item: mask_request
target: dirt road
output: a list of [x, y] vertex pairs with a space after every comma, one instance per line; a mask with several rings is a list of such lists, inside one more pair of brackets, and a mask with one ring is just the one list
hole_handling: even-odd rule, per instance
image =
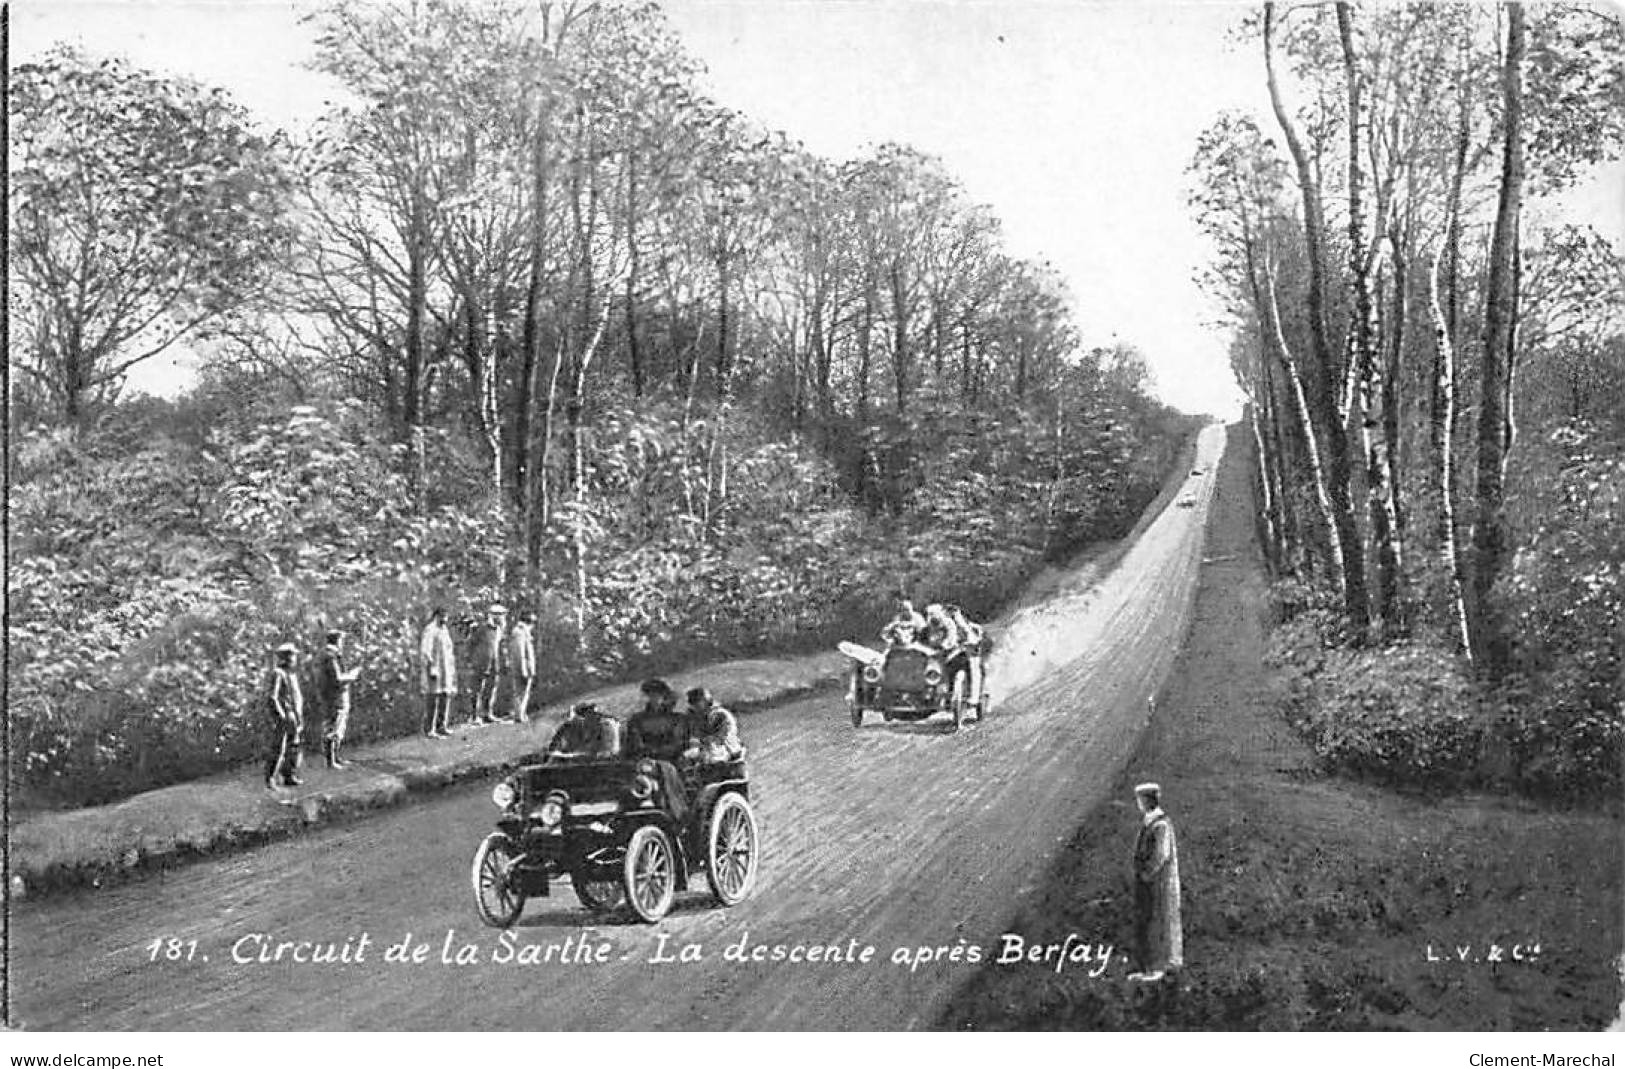
[[[753, 898], [725, 912], [697, 889], [658, 927], [612, 924], [593, 928], [565, 885], [531, 905], [508, 937], [478, 924], [468, 890], [468, 859], [496, 816], [486, 785], [452, 792], [362, 822], [117, 888], [20, 906], [12, 918], [13, 1014], [23, 1027], [43, 1029], [903, 1029], [929, 1026], [956, 985], [1003, 948], [1004, 928], [1056, 849], [1096, 805], [1134, 745], [1187, 626], [1223, 429], [1213, 425], [1200, 435], [1193, 507], [1168, 506], [1106, 578], [1080, 572], [1002, 622], [988, 675], [996, 703], [987, 721], [953, 734], [945, 723], [852, 726], [834, 693], [754, 713], [742, 722], [763, 838], [761, 878]], [[836, 961], [771, 960], [773, 947], [837, 947]], [[1121, 950], [1064, 968], [1127, 970]], [[923, 946], [932, 960], [916, 967], [892, 961], [899, 947], [913, 958]], [[1055, 961], [1009, 968], [1053, 970]]]

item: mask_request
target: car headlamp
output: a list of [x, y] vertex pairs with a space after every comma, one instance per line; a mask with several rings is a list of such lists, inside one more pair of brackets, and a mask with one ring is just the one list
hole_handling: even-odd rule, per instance
[[880, 666], [876, 664], [869, 664], [863, 670], [863, 678], [870, 683], [876, 683], [880, 681], [882, 676], [882, 670]]
[[499, 808], [505, 810], [511, 806], [517, 797], [517, 792], [511, 782], [504, 780], [494, 787], [491, 794], [491, 800]]
[[942, 668], [938, 665], [934, 663], [927, 665], [924, 673], [924, 677], [926, 684], [935, 685], [941, 681], [942, 677]]
[[559, 825], [563, 820], [567, 810], [568, 798], [563, 792], [553, 792], [548, 795], [534, 815], [540, 821], [543, 826], [551, 828]]
[[639, 772], [635, 777], [629, 791], [633, 797], [640, 801], [646, 800], [652, 797], [656, 788], [656, 781], [650, 776]]

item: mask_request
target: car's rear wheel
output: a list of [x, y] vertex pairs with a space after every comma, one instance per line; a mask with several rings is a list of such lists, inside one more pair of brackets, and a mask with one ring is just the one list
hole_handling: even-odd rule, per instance
[[614, 879], [594, 879], [583, 868], [572, 874], [571, 881], [576, 895], [584, 907], [595, 913], [607, 913], [615, 910], [625, 901], [624, 890], [621, 881]]
[[648, 923], [659, 921], [669, 910], [674, 899], [677, 880], [677, 857], [670, 838], [662, 828], [651, 824], [638, 828], [628, 843], [624, 865], [623, 878], [627, 902], [640, 919]]
[[752, 890], [756, 876], [759, 851], [758, 829], [753, 811], [747, 799], [736, 793], [726, 793], [719, 798], [711, 813], [708, 834], [707, 876], [713, 893], [723, 906], [732, 906], [744, 900]]
[[471, 869], [471, 878], [477, 910], [483, 922], [489, 926], [503, 928], [511, 926], [522, 912], [526, 898], [513, 887], [512, 870], [519, 857], [518, 852], [507, 836], [495, 831], [487, 837], [476, 850]]

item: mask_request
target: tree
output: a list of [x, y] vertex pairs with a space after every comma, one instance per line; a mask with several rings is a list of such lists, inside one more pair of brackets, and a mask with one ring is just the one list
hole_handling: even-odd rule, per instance
[[18, 67], [10, 84], [13, 314], [20, 342], [17, 367], [53, 413], [78, 426], [96, 403], [115, 400], [130, 369], [181, 342], [198, 337], [251, 294], [283, 253], [292, 232], [288, 220], [289, 184], [281, 140], [262, 136], [224, 92], [154, 75], [115, 59], [97, 59], [60, 47], [40, 61]]
[[1495, 676], [1503, 669], [1505, 660], [1504, 636], [1490, 609], [1489, 594], [1501, 571], [1509, 542], [1504, 499], [1505, 459], [1512, 443], [1510, 402], [1516, 341], [1517, 261], [1525, 169], [1523, 114], [1524, 78], [1527, 44], [1523, 5], [1515, 2], [1507, 6], [1507, 37], [1502, 73], [1502, 112], [1503, 152], [1500, 188], [1489, 257], [1482, 350], [1473, 536], [1472, 587], [1469, 603], [1469, 647], [1474, 660]]

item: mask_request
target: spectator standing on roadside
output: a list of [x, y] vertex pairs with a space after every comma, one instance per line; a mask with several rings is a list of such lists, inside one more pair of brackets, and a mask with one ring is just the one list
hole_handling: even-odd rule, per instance
[[267, 688], [268, 748], [265, 770], [266, 789], [273, 790], [280, 786], [297, 786], [303, 784], [297, 774], [302, 761], [303, 698], [296, 672], [297, 647], [290, 643], [284, 643], [275, 649], [275, 662]]
[[1142, 823], [1137, 837], [1134, 854], [1135, 942], [1139, 970], [1129, 975], [1131, 980], [1154, 982], [1183, 967], [1178, 851], [1173, 825], [1161, 807], [1160, 785], [1153, 783], [1143, 783], [1135, 788], [1136, 802], [1142, 814]]
[[324, 756], [328, 767], [340, 769], [348, 766], [341, 758], [340, 751], [346, 734], [351, 708], [351, 685], [359, 675], [359, 669], [345, 670], [343, 648], [344, 632], [339, 630], [329, 630], [319, 664], [318, 679], [318, 691], [325, 717], [323, 741]]
[[494, 604], [489, 609], [486, 622], [478, 628], [473, 653], [475, 669], [478, 673], [473, 714], [477, 722], [485, 724], [493, 723], [500, 719], [496, 712], [496, 700], [505, 666], [506, 608], [500, 604]]
[[457, 689], [455, 651], [444, 608], [436, 606], [420, 638], [419, 651], [421, 688], [425, 699], [425, 715], [424, 734], [431, 738], [449, 737], [449, 719], [451, 704]]
[[512, 719], [517, 723], [529, 723], [529, 706], [536, 669], [536, 662], [533, 630], [535, 618], [534, 611], [526, 610], [520, 613], [510, 632], [508, 665], [511, 676], [512, 700]]

